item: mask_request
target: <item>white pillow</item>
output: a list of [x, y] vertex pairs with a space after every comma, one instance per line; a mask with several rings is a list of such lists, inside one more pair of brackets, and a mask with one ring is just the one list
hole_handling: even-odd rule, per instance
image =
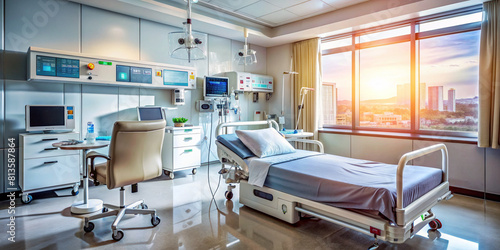
[[250, 130], [236, 130], [236, 134], [246, 147], [250, 149], [255, 155], [261, 158], [268, 156], [291, 153], [295, 152], [295, 150], [292, 146], [279, 132], [272, 128], [266, 128], [268, 129]]

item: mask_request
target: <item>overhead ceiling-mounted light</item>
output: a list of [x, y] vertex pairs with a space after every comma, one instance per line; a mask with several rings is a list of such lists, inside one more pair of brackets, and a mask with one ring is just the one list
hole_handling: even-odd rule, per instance
[[196, 4], [199, 0], [187, 0], [187, 21], [183, 23], [184, 29], [183, 31], [169, 32], [169, 43], [171, 50], [171, 57], [173, 58], [191, 61], [192, 60], [202, 60], [206, 58], [204, 46], [205, 41], [201, 38], [205, 36], [201, 33], [195, 32], [192, 31], [191, 14], [191, 1]]
[[247, 43], [248, 36], [248, 32], [247, 28], [244, 28], [245, 43], [243, 49], [240, 49], [236, 54], [234, 58], [235, 61], [240, 65], [248, 65], [252, 64], [257, 63], [256, 52], [255, 50], [249, 49], [248, 48], [248, 41]]

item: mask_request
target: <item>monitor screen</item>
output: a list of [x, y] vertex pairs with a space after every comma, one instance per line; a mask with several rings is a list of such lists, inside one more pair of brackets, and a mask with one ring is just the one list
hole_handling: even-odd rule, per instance
[[75, 59], [57, 58], [56, 65], [56, 75], [60, 77], [64, 77], [79, 78], [80, 76], [80, 70], [79, 72], [80, 66], [80, 61], [77, 59]]
[[168, 70], [164, 69], [166, 70], [163, 70], [163, 83], [164, 85], [183, 86], [189, 86], [188, 82], [189, 76], [188, 71], [184, 71]]
[[49, 76], [56, 76], [56, 58], [54, 57], [41, 56], [37, 55], [36, 58], [36, 75]]
[[131, 67], [130, 70], [130, 80], [131, 82], [142, 83], [152, 83], [152, 69], [150, 68], [135, 67]]
[[139, 120], [141, 121], [152, 120], [159, 120], [164, 119], [161, 107], [138, 107]]
[[29, 116], [30, 122], [29, 127], [39, 127], [60, 126], [65, 126], [65, 106], [30, 106]]
[[210, 97], [219, 97], [228, 96], [228, 78], [220, 77], [205, 77], [205, 96]]

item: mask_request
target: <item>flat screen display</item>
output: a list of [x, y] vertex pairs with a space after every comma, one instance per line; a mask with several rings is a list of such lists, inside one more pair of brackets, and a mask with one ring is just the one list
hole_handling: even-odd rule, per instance
[[80, 60], [76, 59], [57, 58], [56, 70], [57, 68], [56, 75], [59, 77], [64, 77], [79, 78], [80, 74], [79, 69], [80, 71]]
[[65, 126], [65, 106], [30, 106], [29, 116], [30, 120], [29, 127], [39, 127], [60, 126]]
[[164, 119], [163, 116], [161, 107], [138, 107], [139, 116], [139, 120], [141, 121], [152, 120], [160, 120]]
[[205, 95], [208, 97], [220, 97], [227, 96], [228, 94], [228, 78], [212, 77], [206, 77], [205, 80]]
[[130, 67], [130, 80], [131, 82], [144, 83], [152, 83], [152, 69], [150, 68], [134, 67]]
[[56, 76], [56, 58], [54, 57], [41, 56], [37, 55], [36, 58], [36, 73], [37, 75], [48, 76]]
[[123, 82], [130, 82], [130, 67], [128, 66], [117, 65], [116, 68], [116, 81]]
[[187, 71], [166, 70], [165, 70], [163, 70], [163, 81], [164, 85], [181, 86], [189, 86], [188, 81], [189, 76]]

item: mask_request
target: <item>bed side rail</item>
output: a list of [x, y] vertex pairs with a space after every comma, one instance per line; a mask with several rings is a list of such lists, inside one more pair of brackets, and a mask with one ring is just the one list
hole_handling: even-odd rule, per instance
[[277, 122], [273, 120], [265, 120], [263, 121], [248, 121], [234, 122], [222, 123], [217, 126], [216, 131], [216, 136], [218, 136], [222, 134], [224, 134], [224, 128], [231, 127], [247, 126], [251, 126], [268, 125], [270, 129], [271, 128], [274, 127], [278, 132], [279, 130], [279, 126]]
[[321, 142], [317, 140], [303, 139], [292, 139], [294, 140], [289, 140], [289, 142], [299, 142], [309, 144], [317, 145], [320, 153], [324, 153], [324, 146]]
[[398, 164], [396, 184], [397, 188], [397, 209], [403, 209], [403, 171], [408, 162], [408, 161], [440, 150], [442, 158], [441, 165], [443, 173], [443, 182], [448, 182], [448, 152], [446, 146], [443, 144], [438, 144], [410, 152], [403, 155], [400, 159]]

